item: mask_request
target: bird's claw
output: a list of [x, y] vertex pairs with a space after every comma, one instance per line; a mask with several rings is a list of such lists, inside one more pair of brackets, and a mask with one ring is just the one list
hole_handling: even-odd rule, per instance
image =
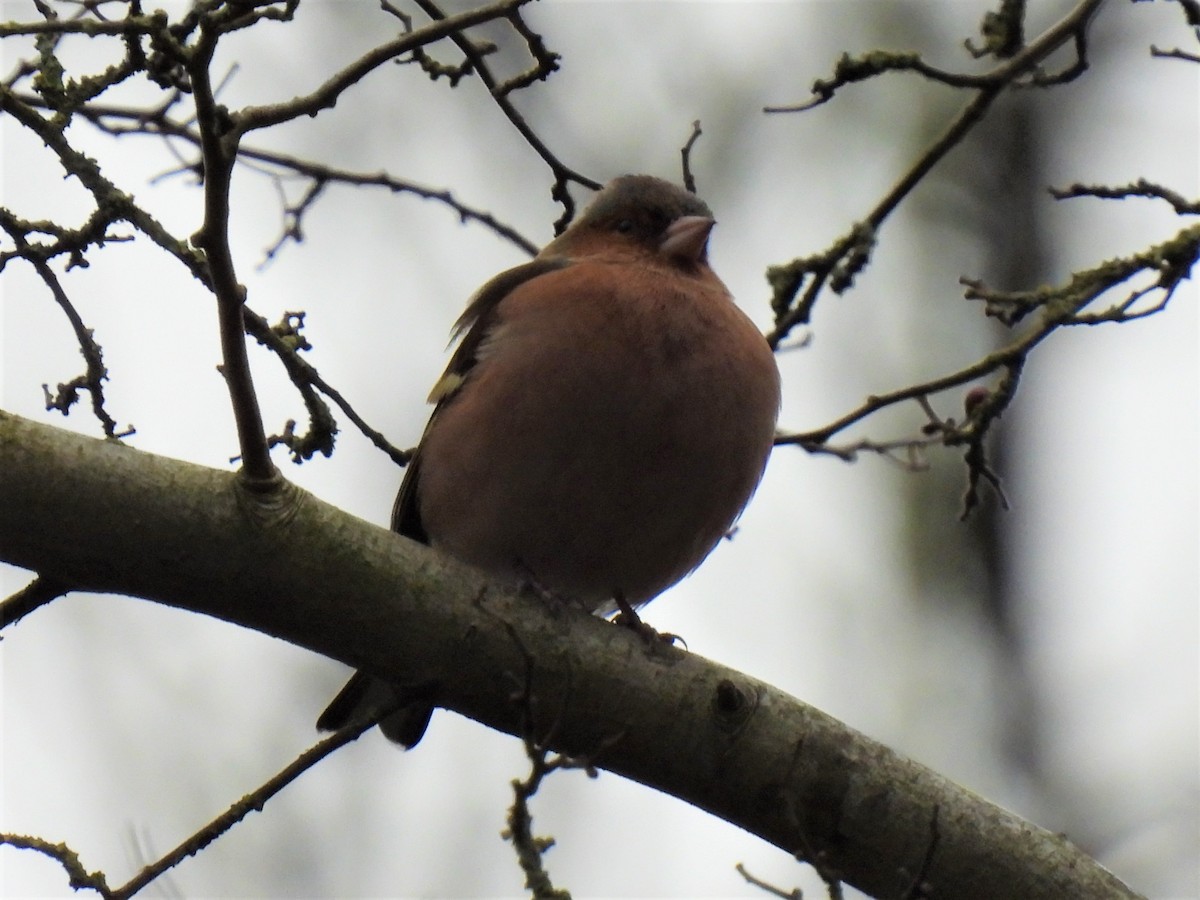
[[640, 618], [632, 606], [625, 599], [622, 595], [618, 594], [614, 598], [619, 611], [613, 619], [614, 624], [630, 629], [647, 643], [651, 648], [665, 643], [669, 646], [673, 646], [678, 642], [687, 650], [686, 641], [679, 635], [667, 632], [659, 632]]

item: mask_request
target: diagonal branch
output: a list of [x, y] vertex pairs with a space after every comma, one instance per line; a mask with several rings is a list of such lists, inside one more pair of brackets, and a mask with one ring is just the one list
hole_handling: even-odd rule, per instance
[[[1067, 841], [1016, 817], [765, 683], [664, 644], [651, 647], [631, 632], [583, 613], [505, 589], [430, 549], [342, 512], [290, 485], [264, 499], [231, 475], [0, 414], [0, 518], [0, 559], [92, 590], [140, 597], [254, 628], [402, 684], [436, 684], [436, 702], [510, 734], [520, 734], [523, 712], [514, 707], [510, 684], [529, 668], [529, 713], [555, 722], [554, 749], [573, 757], [598, 751], [590, 762], [694, 804], [806, 859], [816, 859], [842, 880], [876, 896], [894, 896], [899, 872], [920, 872], [930, 895], [990, 900], [1138, 896]], [[937, 809], [937, 852], [929, 851], [929, 824]]]
[[442, 17], [430, 25], [378, 46], [365, 53], [328, 79], [313, 92], [286, 102], [244, 109], [237, 116], [237, 126], [241, 133], [269, 127], [304, 116], [316, 115], [320, 110], [333, 107], [342, 93], [356, 84], [372, 71], [401, 55], [447, 37], [457, 41], [464, 29], [500, 18], [508, 17], [515, 10], [532, 0], [498, 0], [492, 4], [451, 16]]
[[[556, 56], [547, 52], [538, 36], [525, 26], [516, 10], [524, 2], [516, 4], [510, 19], [516, 29], [526, 40], [538, 64], [526, 75], [501, 84], [497, 82], [479, 49], [459, 30], [450, 35], [451, 39], [470, 62], [497, 105], [528, 144], [550, 168], [555, 178], [551, 193], [553, 198], [563, 205], [563, 214], [555, 224], [556, 234], [564, 229], [574, 215], [574, 202], [567, 190], [567, 185], [572, 182], [597, 191], [601, 187], [599, 183], [567, 166], [558, 159], [516, 108], [509, 96], [516, 88], [525, 86], [540, 78], [544, 79], [557, 67]], [[434, 0], [415, 0], [419, 7], [435, 21], [450, 21]]]
[[128, 900], [183, 861], [195, 855], [232, 828], [253, 811], [261, 811], [267, 802], [308, 770], [376, 724], [375, 720], [365, 720], [322, 740], [299, 756], [261, 786], [242, 797], [225, 811], [157, 860], [145, 866], [126, 883], [116, 888], [110, 888], [103, 872], [89, 873], [80, 862], [78, 854], [62, 843], [52, 844], [42, 839], [0, 832], [0, 844], [39, 852], [57, 861], [69, 877], [71, 886], [76, 889], [85, 888], [96, 891], [105, 900]]
[[[1022, 76], [1033, 71], [1056, 50], [1073, 39], [1077, 44], [1077, 67], [1081, 73], [1084, 63], [1082, 35], [1104, 0], [1083, 0], [1024, 48], [987, 74], [958, 85], [976, 89], [976, 93], [868, 214], [825, 252], [771, 268], [768, 275], [773, 294], [771, 304], [777, 319], [767, 339], [776, 348], [794, 327], [807, 323], [819, 295], [828, 282], [836, 294], [844, 291], [869, 260], [871, 247], [882, 224], [930, 171], [983, 119], [993, 102]], [[791, 107], [767, 107], [766, 112], [802, 111], [827, 100], [835, 87], [844, 83], [835, 80], [832, 85], [818, 81], [815, 101]], [[875, 63], [873, 74], [897, 68], [915, 68], [910, 65]], [[850, 69], [856, 80], [867, 77], [859, 67]], [[1046, 76], [1047, 82], [1067, 79], [1067, 72], [1054, 77]], [[803, 297], [795, 299], [803, 287]], [[1079, 73], [1071, 70], [1070, 78]]]

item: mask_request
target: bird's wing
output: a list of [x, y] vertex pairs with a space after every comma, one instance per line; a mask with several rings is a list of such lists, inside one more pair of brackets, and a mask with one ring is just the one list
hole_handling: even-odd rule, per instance
[[[483, 285], [470, 299], [464, 312], [453, 326], [452, 340], [460, 340], [447, 367], [430, 393], [429, 401], [436, 405], [425, 428], [426, 433], [442, 407], [451, 399], [477, 361], [479, 348], [493, 324], [499, 303], [517, 287], [544, 274], [564, 268], [571, 264], [571, 259], [559, 256], [545, 256], [502, 272]], [[424, 543], [429, 543], [419, 512], [417, 496], [423, 438], [409, 462], [393, 507], [391, 525], [393, 531]]]

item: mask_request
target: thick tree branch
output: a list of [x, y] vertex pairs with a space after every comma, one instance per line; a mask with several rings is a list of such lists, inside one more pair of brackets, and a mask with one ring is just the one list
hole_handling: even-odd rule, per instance
[[[507, 733], [520, 733], [523, 719], [541, 733], [554, 729], [556, 748], [678, 797], [728, 820], [875, 896], [891, 896], [920, 873], [928, 896], [991, 898], [1135, 897], [1130, 890], [1068, 842], [1008, 813], [768, 685], [671, 646], [648, 647], [638, 636], [580, 612], [502, 589], [429, 549], [348, 515], [289, 485], [274, 493], [251, 493], [234, 474], [178, 462], [0, 412], [0, 559], [87, 590], [138, 596], [255, 629], [406, 684], [430, 687], [437, 702]], [[513, 703], [513, 688], [529, 677], [529, 703]], [[930, 853], [931, 822], [937, 817], [937, 845]]]

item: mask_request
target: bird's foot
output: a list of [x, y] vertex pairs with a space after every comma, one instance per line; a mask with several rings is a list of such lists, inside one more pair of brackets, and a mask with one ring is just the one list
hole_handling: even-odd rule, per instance
[[613, 619], [614, 624], [630, 629], [652, 647], [664, 644], [672, 646], [678, 642], [686, 649], [687, 645], [683, 638], [677, 634], [666, 632], [660, 632], [642, 620], [633, 607], [619, 591], [613, 596], [619, 612]]

